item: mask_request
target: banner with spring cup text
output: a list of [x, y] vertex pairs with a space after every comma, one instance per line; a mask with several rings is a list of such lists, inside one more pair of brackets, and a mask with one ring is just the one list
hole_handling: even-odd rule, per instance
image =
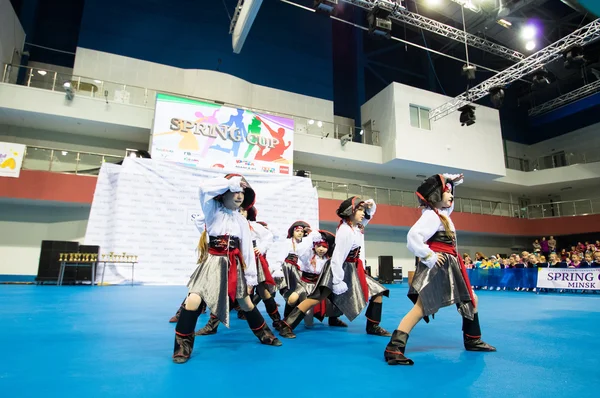
[[540, 288], [564, 289], [587, 290], [596, 290], [600, 289], [600, 268], [538, 268], [538, 274], [537, 287]]
[[163, 94], [157, 94], [156, 104], [150, 149], [151, 156], [155, 159], [171, 161], [188, 166], [194, 166], [204, 168], [216, 168], [274, 174], [293, 175], [293, 154], [294, 120], [266, 113], [258, 113], [250, 110], [234, 108], [187, 98]]

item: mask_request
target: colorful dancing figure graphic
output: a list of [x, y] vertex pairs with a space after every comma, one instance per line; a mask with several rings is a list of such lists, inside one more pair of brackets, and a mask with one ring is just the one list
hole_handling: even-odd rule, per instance
[[[217, 125], [219, 124], [218, 118], [217, 120], [216, 115], [219, 110], [220, 109], [216, 109], [211, 116], [204, 116], [202, 112], [199, 111], [194, 114], [198, 118], [197, 123], [207, 123]], [[212, 146], [217, 137], [209, 137], [206, 141], [204, 148], [203, 148], [201, 156], [204, 157], [206, 156], [210, 148], [216, 149], [219, 145]]]
[[[251, 135], [255, 135], [255, 142], [258, 142], [258, 138], [260, 137], [261, 129], [260, 124], [261, 124], [260, 120], [256, 115], [252, 120], [251, 124], [248, 127], [248, 134]], [[254, 144], [249, 144], [249, 145], [244, 155], [244, 159], [248, 158], [248, 157], [256, 145]]]
[[269, 131], [272, 137], [278, 139], [278, 144], [276, 145], [265, 153], [266, 147], [261, 146], [262, 151], [259, 151], [255, 157], [255, 160], [266, 161], [272, 161], [285, 160], [282, 156], [285, 151], [291, 146], [291, 142], [284, 143], [285, 130], [282, 126], [276, 131], [271, 128], [268, 124], [257, 115], [256, 117]]
[[[228, 122], [223, 124], [224, 125], [232, 127], [234, 124], [241, 131], [243, 140], [246, 140], [247, 134], [246, 128], [243, 123], [244, 110], [238, 108], [238, 114], [231, 116]], [[212, 148], [220, 151], [228, 153], [232, 152], [234, 157], [238, 157], [239, 150], [242, 140], [238, 141], [232, 141], [232, 148], [224, 148], [217, 144]]]

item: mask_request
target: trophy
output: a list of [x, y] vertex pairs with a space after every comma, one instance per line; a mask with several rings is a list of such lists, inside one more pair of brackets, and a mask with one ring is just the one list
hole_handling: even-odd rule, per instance
[[136, 254], [134, 257], [134, 261], [137, 262], [138, 261], [138, 257]]
[[102, 260], [105, 261], [106, 261], [107, 254], [106, 256], [106, 254], [102, 254]]
[[73, 262], [74, 255], [73, 253], [69, 253], [69, 257], [68, 260], [69, 262]]
[[109, 255], [109, 260], [110, 262], [114, 262], [114, 252], [110, 252]]
[[62, 262], [63, 262], [63, 259], [64, 253], [60, 253], [59, 256], [59, 261]]

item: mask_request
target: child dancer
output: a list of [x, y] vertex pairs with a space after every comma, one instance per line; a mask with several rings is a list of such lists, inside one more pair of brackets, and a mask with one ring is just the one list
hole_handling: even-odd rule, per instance
[[340, 204], [337, 213], [341, 220], [336, 233], [335, 246], [330, 262], [325, 265], [314, 292], [285, 317], [280, 332], [281, 336], [287, 338], [296, 338], [293, 330], [301, 321], [307, 311], [327, 297], [350, 321], [354, 320], [369, 302], [366, 313], [367, 321], [366, 330], [368, 334], [382, 336], [390, 336], [389, 332], [379, 326], [382, 310], [382, 295], [389, 296], [388, 290], [365, 273], [364, 264], [364, 242], [364, 227], [375, 213], [376, 207], [374, 200], [363, 201], [358, 197], [351, 197]]
[[285, 280], [285, 287], [279, 291], [284, 297], [287, 291], [295, 291], [297, 286], [297, 282], [301, 277], [298, 253], [304, 252], [306, 249], [311, 247], [312, 241], [311, 239], [304, 239], [311, 232], [309, 224], [303, 221], [297, 221], [292, 224], [288, 230], [287, 239], [283, 243], [285, 246], [284, 253], [286, 253], [286, 257], [280, 266]]
[[[299, 263], [301, 276], [297, 283], [295, 291], [286, 293], [286, 312], [284, 316], [288, 315], [298, 302], [304, 301], [309, 295], [313, 293], [320, 275], [324, 267], [330, 259], [335, 246], [335, 235], [327, 231], [319, 230], [316, 234], [312, 233], [308, 236], [312, 238], [313, 246], [304, 250], [299, 256]], [[334, 313], [333, 309], [328, 307], [328, 300], [326, 299], [313, 307], [313, 313], [315, 317], [321, 321], [329, 314], [329, 325], [337, 327], [348, 327], [345, 323], [339, 319], [338, 315]]]
[[253, 206], [255, 193], [245, 179], [239, 175], [228, 174], [225, 178], [219, 177], [205, 182], [200, 188], [200, 200], [205, 219], [206, 229], [203, 233], [199, 244], [200, 254], [197, 268], [192, 275], [188, 284], [189, 293], [177, 323], [176, 329], [173, 359], [174, 363], [184, 363], [188, 361], [193, 350], [194, 340], [194, 331], [203, 302], [228, 328], [229, 324], [229, 301], [237, 300], [244, 312], [250, 328], [263, 344], [280, 346], [281, 342], [273, 335], [259, 311], [252, 303], [248, 294], [249, 288], [257, 285], [257, 271], [252, 244], [252, 239], [248, 222], [237, 210], [241, 207], [247, 209]]
[[[251, 231], [255, 261], [257, 268], [257, 278], [258, 284], [255, 289], [259, 300], [253, 300], [253, 304], [256, 305], [262, 300], [265, 304], [268, 313], [273, 322], [273, 327], [278, 329], [281, 319], [275, 299], [269, 292], [269, 287], [275, 286], [275, 282], [270, 272], [268, 263], [265, 256], [268, 249], [273, 242], [273, 234], [261, 224], [256, 221], [257, 211], [255, 206], [247, 210], [241, 208], [239, 213], [249, 221]], [[217, 333], [218, 326], [220, 322], [218, 318], [215, 314], [211, 314], [208, 322], [203, 328], [196, 332], [196, 335], [211, 335]]]
[[406, 344], [412, 328], [423, 318], [427, 323], [430, 315], [434, 315], [440, 308], [455, 304], [463, 319], [463, 336], [465, 348], [470, 351], [495, 351], [495, 348], [482, 341], [477, 309], [477, 297], [470, 285], [462, 259], [456, 249], [456, 231], [450, 218], [454, 205], [453, 187], [463, 182], [463, 175], [446, 175], [431, 176], [421, 184], [415, 193], [424, 209], [420, 218], [408, 232], [407, 241], [408, 249], [420, 259], [407, 295], [415, 305], [405, 316], [393, 334], [384, 352], [384, 358], [389, 365], [411, 365], [415, 363], [404, 355]]

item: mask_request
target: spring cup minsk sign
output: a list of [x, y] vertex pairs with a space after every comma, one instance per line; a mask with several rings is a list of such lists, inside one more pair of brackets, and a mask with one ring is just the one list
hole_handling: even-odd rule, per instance
[[292, 119], [240, 109], [232, 108], [210, 103], [158, 93], [154, 119], [151, 147], [152, 158], [171, 161], [188, 166], [195, 166], [205, 168], [221, 168], [247, 170], [258, 172], [291, 175], [293, 171], [293, 145], [294, 123]]
[[596, 290], [600, 289], [600, 268], [539, 268], [537, 286], [539, 288], [569, 289], [584, 290]]

